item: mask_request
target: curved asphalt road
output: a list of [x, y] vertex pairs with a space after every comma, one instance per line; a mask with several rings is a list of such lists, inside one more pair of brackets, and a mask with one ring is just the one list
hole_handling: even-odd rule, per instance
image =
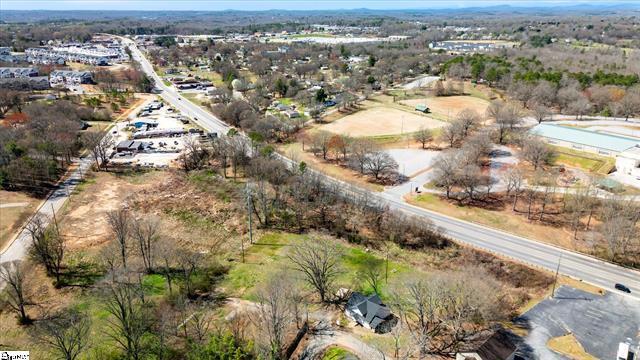
[[[386, 204], [391, 208], [429, 219], [450, 238], [468, 245], [536, 267], [555, 272], [561, 254], [560, 273], [612, 291], [615, 283], [623, 283], [631, 289], [631, 296], [640, 300], [640, 272], [625, 268], [577, 253], [476, 224], [453, 218], [405, 203], [401, 196], [369, 192], [323, 175], [330, 182], [337, 184], [343, 191], [367, 195]], [[181, 97], [176, 90], [165, 85], [153, 69], [150, 63], [131, 40], [123, 38], [129, 45], [135, 60], [140, 63], [143, 71], [153, 78], [162, 98], [183, 113], [191, 117], [201, 126], [209, 131], [225, 134], [230, 127], [209, 112]], [[289, 159], [280, 157], [285, 161], [291, 163]]]

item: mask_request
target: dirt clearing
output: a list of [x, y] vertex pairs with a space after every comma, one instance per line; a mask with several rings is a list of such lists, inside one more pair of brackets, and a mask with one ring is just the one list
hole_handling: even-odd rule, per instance
[[[110, 239], [110, 232], [106, 217], [107, 212], [119, 208], [132, 193], [152, 185], [143, 185], [139, 178], [143, 177], [147, 179], [161, 176], [161, 172], [152, 172], [140, 175], [117, 176], [111, 173], [99, 172], [82, 184], [77, 194], [72, 194], [70, 201], [65, 207], [64, 211], [59, 216], [63, 236], [67, 239], [67, 245], [71, 248], [90, 248], [104, 243]], [[154, 184], [152, 180], [147, 183]]]
[[468, 96], [447, 96], [445, 97], [434, 97], [418, 99], [402, 100], [401, 104], [407, 105], [413, 107], [419, 104], [424, 104], [429, 107], [432, 113], [447, 118], [453, 118], [460, 110], [469, 109], [476, 111], [483, 116], [490, 102], [476, 97]]
[[358, 137], [381, 136], [415, 132], [422, 127], [429, 129], [442, 128], [446, 123], [419, 114], [401, 110], [390, 107], [380, 106], [360, 111], [342, 118], [324, 126], [320, 127], [320, 129], [335, 133]]

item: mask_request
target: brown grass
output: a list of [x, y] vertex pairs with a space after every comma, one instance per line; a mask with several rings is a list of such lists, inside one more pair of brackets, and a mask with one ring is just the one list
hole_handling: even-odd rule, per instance
[[67, 239], [67, 244], [70, 249], [85, 249], [94, 248], [103, 244], [110, 240], [110, 231], [106, 219], [107, 212], [118, 208], [124, 204], [126, 199], [135, 192], [149, 186], [153, 186], [153, 177], [159, 177], [160, 173], [151, 173], [143, 175], [149, 180], [149, 184], [144, 185], [139, 182], [133, 182], [131, 178], [115, 175], [111, 173], [97, 172], [83, 185], [80, 194], [73, 194], [58, 218], [63, 236]]
[[490, 102], [477, 97], [467, 96], [448, 96], [446, 97], [433, 97], [417, 99], [404, 100], [400, 102], [401, 104], [413, 107], [419, 104], [426, 104], [434, 115], [450, 119], [456, 116], [457, 113], [465, 109], [471, 109], [483, 116]]
[[[485, 209], [480, 207], [469, 205], [460, 205], [448, 201], [432, 194], [423, 194], [416, 196], [412, 196], [406, 199], [411, 204], [464, 220], [495, 228], [521, 236], [535, 239], [543, 242], [550, 243], [562, 246], [566, 248], [575, 248], [570, 231], [554, 226], [544, 225], [536, 221], [531, 221], [526, 219], [526, 214], [514, 213], [511, 209], [510, 204], [498, 205], [490, 209]], [[523, 199], [521, 204], [519, 200], [518, 210], [524, 211], [526, 206]], [[551, 207], [547, 207], [547, 211], [552, 212]]]
[[420, 114], [417, 112], [404, 111], [394, 107], [380, 106], [374, 106], [347, 116], [346, 116], [320, 127], [320, 129], [339, 134], [343, 134], [358, 137], [365, 137], [391, 135], [414, 132], [418, 130], [422, 127], [429, 129], [435, 129], [445, 126], [445, 123]]
[[360, 174], [357, 172], [339, 165], [325, 161], [320, 157], [315, 157], [312, 153], [302, 150], [302, 143], [291, 143], [279, 147], [279, 152], [299, 162], [304, 161], [308, 166], [332, 177], [336, 179], [374, 191], [383, 191], [384, 187], [381, 185], [372, 183], [368, 181], [368, 177]]
[[5, 205], [5, 206], [13, 204], [17, 206], [0, 207], [0, 251], [4, 249], [4, 248], [26, 221], [34, 212], [40, 204], [41, 200], [29, 196], [23, 193], [0, 190], [0, 205]]
[[547, 342], [547, 346], [552, 350], [562, 354], [573, 360], [593, 360], [598, 359], [587, 353], [582, 346], [577, 340], [573, 334], [569, 333], [569, 334], [551, 339]]

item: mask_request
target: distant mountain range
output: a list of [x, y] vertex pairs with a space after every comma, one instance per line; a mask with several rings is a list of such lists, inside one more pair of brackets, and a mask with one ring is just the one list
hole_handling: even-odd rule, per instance
[[537, 6], [525, 5], [497, 5], [484, 7], [480, 6], [457, 8], [376, 9], [361, 8], [357, 9], [314, 10], [288, 10], [278, 9], [258, 11], [227, 10], [221, 11], [178, 11], [160, 10], [156, 11], [78, 10], [2, 10], [0, 17], [0, 23], [56, 21], [69, 20], [86, 20], [86, 21], [123, 18], [151, 19], [170, 18], [177, 19], [198, 17], [203, 18], [224, 14], [228, 16], [242, 17], [253, 16], [285, 15], [294, 20], [298, 17], [329, 16], [345, 17], [350, 16], [395, 16], [400, 17], [422, 15], [427, 16], [451, 14], [458, 15], [470, 15], [503, 14], [524, 15], [528, 14], [545, 15], [602, 15], [634, 12], [640, 13], [640, 3], [616, 3], [598, 2], [596, 3], [584, 3], [569, 5], [553, 5], [549, 4]]

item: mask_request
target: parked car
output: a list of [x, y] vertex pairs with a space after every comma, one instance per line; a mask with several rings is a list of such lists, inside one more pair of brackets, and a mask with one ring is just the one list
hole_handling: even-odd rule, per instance
[[631, 290], [626, 286], [622, 284], [618, 283], [616, 283], [614, 287], [615, 287], [615, 289], [628, 293], [631, 293]]

